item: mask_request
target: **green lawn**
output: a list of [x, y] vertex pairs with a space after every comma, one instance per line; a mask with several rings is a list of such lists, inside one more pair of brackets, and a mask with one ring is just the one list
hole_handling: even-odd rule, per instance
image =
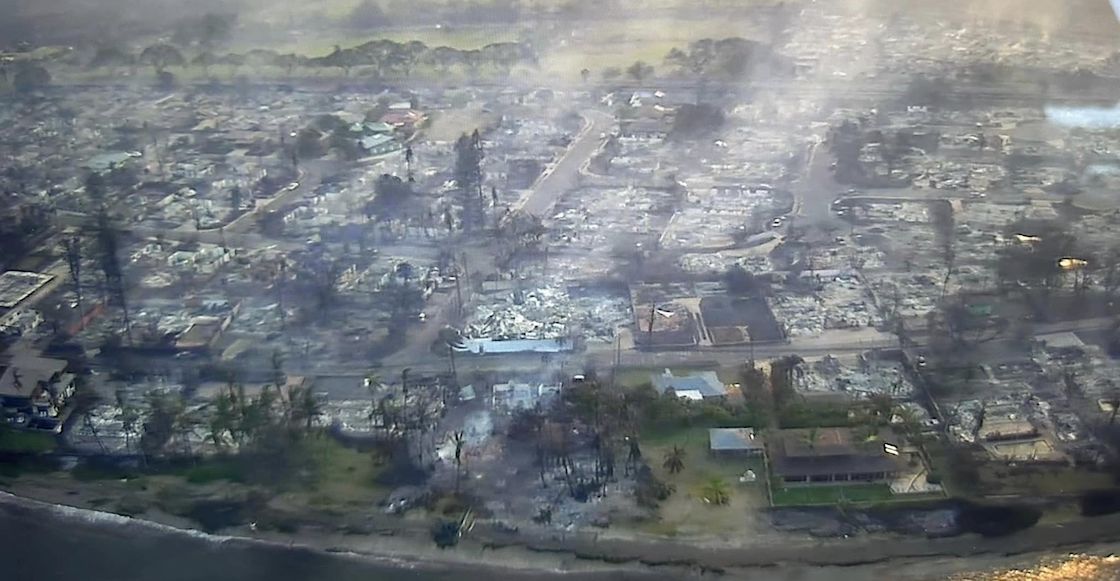
[[0, 452], [15, 453], [29, 453], [34, 454], [50, 452], [56, 448], [56, 436], [50, 433], [5, 429], [0, 429]]
[[773, 506], [826, 505], [832, 505], [844, 502], [860, 503], [889, 501], [894, 498], [888, 484], [863, 484], [861, 485], [828, 485], [782, 488], [775, 485], [773, 492]]
[[783, 407], [778, 413], [779, 426], [784, 429], [824, 427], [846, 427], [851, 425], [852, 421], [849, 415], [850, 407], [829, 403], [794, 402]]
[[[690, 535], [713, 534], [738, 535], [749, 534], [752, 526], [747, 515], [766, 507], [765, 467], [761, 458], [755, 459], [720, 458], [710, 455], [707, 428], [688, 428], [663, 432], [656, 440], [644, 439], [642, 443], [642, 453], [657, 478], [674, 487], [675, 491], [659, 508], [658, 518], [643, 528], [644, 532], [662, 535]], [[704, 487], [715, 478], [727, 483], [731, 501], [725, 506], [710, 505], [702, 501]], [[664, 467], [664, 459], [674, 445], [684, 448], [683, 470], [675, 475]], [[755, 482], [741, 483], [737, 479], [750, 468], [759, 477]]]

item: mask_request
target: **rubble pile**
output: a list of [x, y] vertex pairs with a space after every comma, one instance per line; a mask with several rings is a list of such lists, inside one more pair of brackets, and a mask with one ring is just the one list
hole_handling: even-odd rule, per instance
[[600, 296], [586, 296], [572, 297], [564, 285], [557, 283], [528, 290], [515, 290], [504, 295], [496, 302], [479, 304], [463, 330], [468, 337], [500, 340], [523, 339], [557, 339], [577, 335], [589, 341], [613, 341], [616, 329], [630, 323], [630, 302], [624, 297]]
[[882, 321], [857, 275], [850, 274], [817, 272], [803, 274], [810, 276], [816, 288], [810, 293], [780, 292], [766, 298], [777, 319], [785, 324], [787, 336], [793, 337], [818, 335], [827, 329], [866, 327], [880, 325]]
[[806, 393], [821, 392], [844, 392], [859, 398], [863, 398], [873, 395], [888, 395], [895, 398], [908, 398], [913, 394], [915, 387], [904, 372], [901, 363], [893, 361], [871, 360], [863, 361], [857, 366], [846, 365], [833, 356], [827, 356], [819, 361], [799, 367], [796, 376], [796, 386], [798, 390]]

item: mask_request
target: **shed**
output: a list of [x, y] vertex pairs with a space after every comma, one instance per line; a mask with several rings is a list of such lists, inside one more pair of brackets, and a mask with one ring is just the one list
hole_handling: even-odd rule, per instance
[[761, 439], [757, 438], [753, 428], [711, 428], [709, 432], [710, 450], [713, 454], [743, 456], [760, 456], [764, 448]]

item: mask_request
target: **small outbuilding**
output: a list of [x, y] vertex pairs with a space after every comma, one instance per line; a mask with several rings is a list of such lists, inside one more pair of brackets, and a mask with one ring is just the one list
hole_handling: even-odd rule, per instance
[[753, 428], [711, 428], [709, 432], [710, 450], [712, 454], [720, 456], [757, 457], [763, 454], [764, 446], [760, 438], [757, 438]]

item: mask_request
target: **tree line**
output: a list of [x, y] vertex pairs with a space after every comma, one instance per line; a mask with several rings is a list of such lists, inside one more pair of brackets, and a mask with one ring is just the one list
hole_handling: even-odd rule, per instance
[[183, 47], [163, 42], [150, 45], [136, 53], [117, 45], [106, 45], [98, 48], [87, 64], [90, 69], [100, 68], [150, 66], [158, 75], [171, 67], [199, 67], [207, 76], [214, 65], [241, 68], [274, 67], [284, 69], [288, 76], [297, 68], [336, 68], [348, 76], [356, 69], [377, 79], [394, 76], [407, 77], [423, 66], [445, 75], [454, 70], [461, 70], [473, 75], [488, 69], [507, 74], [514, 67], [520, 65], [536, 66], [537, 60], [536, 51], [529, 44], [510, 42], [492, 43], [477, 49], [459, 49], [443, 46], [432, 48], [419, 41], [402, 42], [380, 39], [347, 48], [336, 46], [332, 52], [322, 57], [311, 57], [262, 49], [256, 49], [241, 53], [218, 53], [212, 44], [199, 44], [197, 53], [190, 57]]

